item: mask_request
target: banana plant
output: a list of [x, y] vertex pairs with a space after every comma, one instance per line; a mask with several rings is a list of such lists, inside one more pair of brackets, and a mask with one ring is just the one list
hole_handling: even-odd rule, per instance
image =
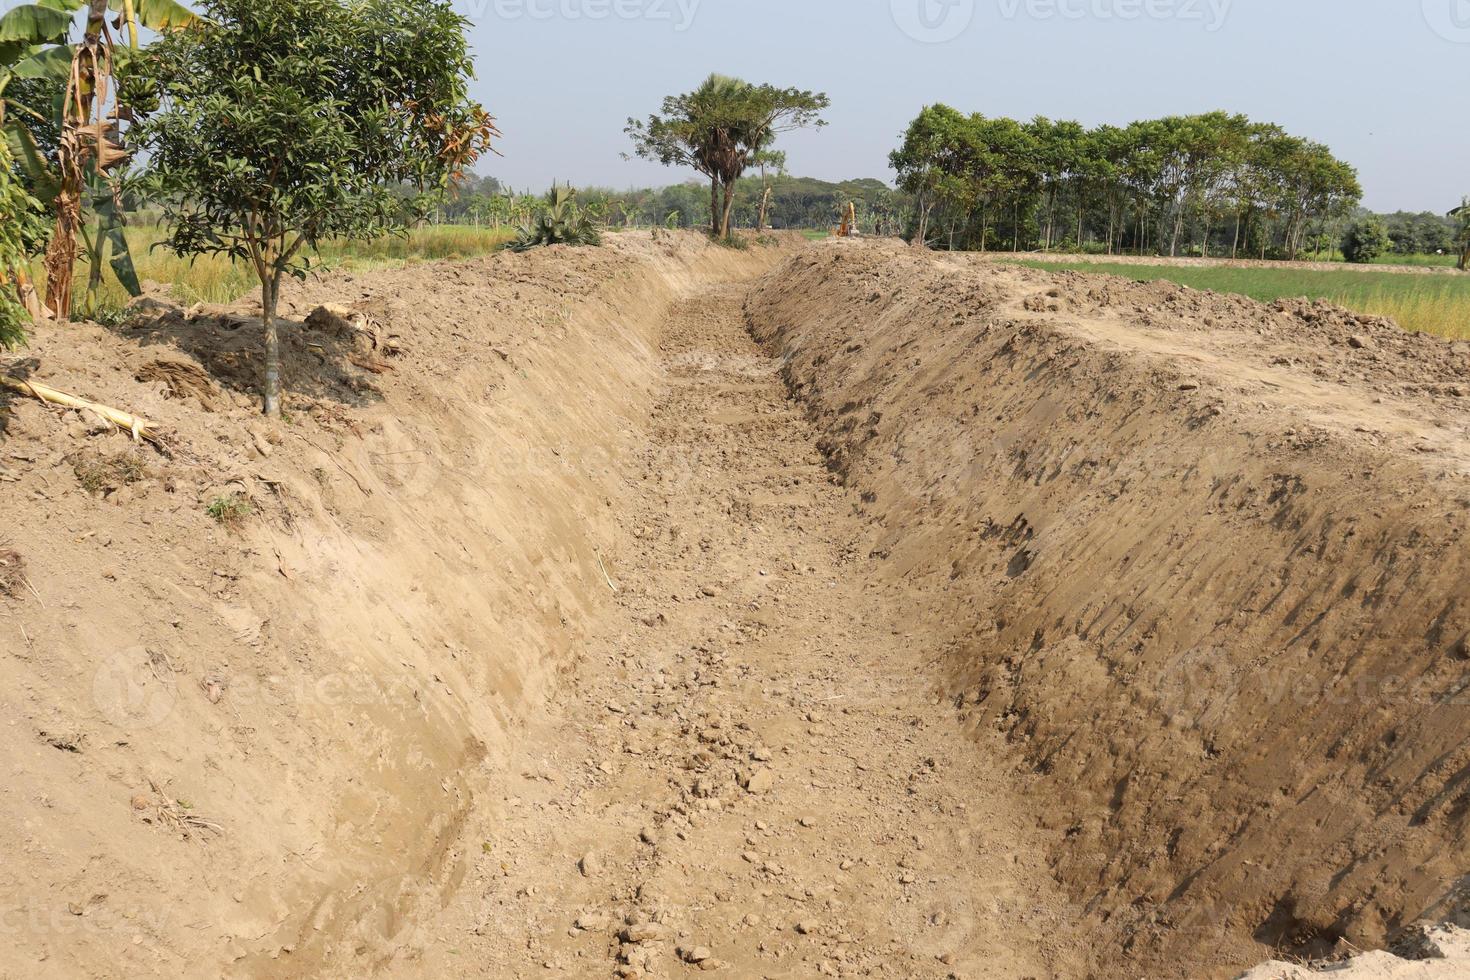
[[1466, 197], [1461, 206], [1450, 211], [1447, 216], [1458, 221], [1458, 226], [1456, 230], [1456, 242], [1461, 251], [1456, 267], [1461, 271], [1470, 271], [1470, 197]]
[[[146, 88], [129, 92], [121, 75], [140, 43], [139, 28], [162, 31], [184, 28], [198, 16], [173, 0], [42, 0], [10, 10], [0, 21], [0, 93], [10, 78], [46, 80], [62, 94], [48, 114], [35, 107], [18, 106], [5, 123], [5, 138], [36, 194], [57, 218], [46, 253], [46, 308], [63, 321], [71, 315], [73, 270], [81, 251], [89, 258], [88, 312], [95, 312], [102, 265], [110, 248], [112, 268], [125, 288], [136, 296], [137, 280], [123, 232], [123, 210], [118, 205], [118, 186], [130, 156], [122, 145], [122, 124], [132, 119], [138, 102], [147, 100]], [[50, 118], [60, 131], [53, 162], [37, 148], [31, 122]], [[77, 11], [85, 10], [85, 28], [80, 44], [66, 44]], [[118, 13], [117, 25], [128, 32], [127, 46], [117, 46], [108, 12]], [[84, 211], [91, 211], [91, 227], [84, 232]]]

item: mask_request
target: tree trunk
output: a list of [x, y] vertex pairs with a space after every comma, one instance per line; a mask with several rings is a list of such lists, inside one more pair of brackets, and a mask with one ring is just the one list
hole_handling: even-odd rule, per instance
[[89, 272], [86, 294], [86, 316], [95, 317], [100, 301], [100, 293], [103, 277], [102, 266], [105, 241], [102, 223], [100, 217], [95, 224], [95, 236], [89, 236], [87, 251], [88, 255]]
[[723, 201], [720, 237], [726, 239], [731, 237], [731, 216], [734, 200], [734, 185], [733, 181], [725, 184], [723, 194]]
[[263, 399], [264, 415], [273, 418], [280, 418], [282, 409], [281, 400], [281, 371], [279, 338], [276, 320], [277, 305], [281, 277], [279, 272], [272, 272], [270, 280], [262, 280], [262, 319], [264, 330], [264, 395]]
[[1053, 186], [1048, 197], [1047, 212], [1047, 224], [1044, 239], [1043, 251], [1048, 252], [1051, 250], [1055, 214], [1056, 194], [1056, 190]]
[[1234, 239], [1232, 244], [1231, 255], [1232, 261], [1238, 257], [1238, 251], [1240, 240], [1242, 215], [1240, 211], [1237, 210], [1234, 234]]
[[919, 220], [914, 244], [919, 247], [927, 247], [927, 227], [932, 206], [926, 202], [925, 195], [921, 192], [918, 201]]
[[769, 184], [764, 189], [760, 206], [757, 227], [757, 231], [763, 231], [767, 228], [769, 205], [772, 195], [773, 189]]
[[81, 221], [81, 208], [79, 186], [66, 179], [57, 198], [57, 222], [44, 259], [47, 280], [46, 305], [51, 308], [57, 320], [64, 323], [69, 321], [72, 305], [72, 285], [74, 269], [79, 249], [77, 238]]
[[1457, 267], [1461, 271], [1467, 271], [1470, 267], [1470, 244], [1466, 244], [1463, 248]]
[[711, 189], [711, 236], [718, 239], [721, 235], [720, 182], [718, 178], [712, 178]]

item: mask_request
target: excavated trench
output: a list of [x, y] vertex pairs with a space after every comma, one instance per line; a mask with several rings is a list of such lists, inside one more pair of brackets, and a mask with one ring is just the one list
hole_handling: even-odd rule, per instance
[[[1418, 919], [1456, 919], [1469, 799], [1466, 548], [1470, 351], [1320, 306], [1256, 303], [1165, 286], [989, 266], [876, 243], [723, 251], [688, 237], [622, 235], [605, 249], [516, 256], [314, 284], [289, 297], [288, 383], [311, 390], [290, 427], [262, 431], [234, 374], [253, 375], [238, 321], [166, 311], [128, 329], [36, 337], [37, 378], [129, 406], [193, 437], [188, 461], [157, 460], [127, 495], [101, 503], [68, 490], [74, 447], [58, 450], [52, 417], [11, 405], [5, 435], [35, 466], [0, 491], [39, 596], [81, 583], [85, 599], [4, 606], [25, 632], [0, 691], [35, 740], [9, 744], [7, 909], [64, 909], [86, 927], [27, 911], [0, 961], [6, 975], [637, 976], [1227, 977], [1274, 954], [1304, 958], [1387, 944]], [[234, 487], [258, 504], [254, 525], [227, 533], [193, 506]], [[208, 400], [140, 386], [160, 348], [195, 375]], [[336, 315], [305, 318], [324, 301], [372, 326], [370, 347]], [[134, 601], [139, 587], [170, 610], [161, 618]]]

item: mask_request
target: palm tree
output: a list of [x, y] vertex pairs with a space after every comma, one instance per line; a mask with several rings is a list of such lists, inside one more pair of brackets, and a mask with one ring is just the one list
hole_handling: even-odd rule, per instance
[[803, 127], [826, 125], [819, 115], [831, 104], [825, 94], [753, 84], [727, 76], [712, 74], [693, 92], [665, 98], [661, 114], [652, 115], [645, 121], [630, 119], [625, 131], [633, 139], [636, 155], [672, 166], [688, 166], [711, 180], [711, 235], [728, 238], [736, 182], [763, 152], [769, 151], [780, 133]]

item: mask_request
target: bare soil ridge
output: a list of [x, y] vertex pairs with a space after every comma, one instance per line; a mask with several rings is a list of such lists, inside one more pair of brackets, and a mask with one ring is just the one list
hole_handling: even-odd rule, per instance
[[1470, 345], [1433, 341], [1322, 304], [1263, 304], [1173, 286], [995, 268], [878, 245], [833, 244], [795, 257], [753, 295], [748, 316], [804, 399], [838, 473], [864, 495], [869, 551], [886, 559], [881, 577], [943, 600], [953, 627], [929, 641], [949, 647], [949, 696], [979, 733], [1001, 731], [1027, 772], [1054, 874], [1088, 913], [1099, 975], [1144, 968], [1162, 975], [1220, 976], [1275, 949], [1302, 957], [1378, 946], [1417, 918], [1450, 912], [1465, 863], [1467, 706], [1467, 421]]

